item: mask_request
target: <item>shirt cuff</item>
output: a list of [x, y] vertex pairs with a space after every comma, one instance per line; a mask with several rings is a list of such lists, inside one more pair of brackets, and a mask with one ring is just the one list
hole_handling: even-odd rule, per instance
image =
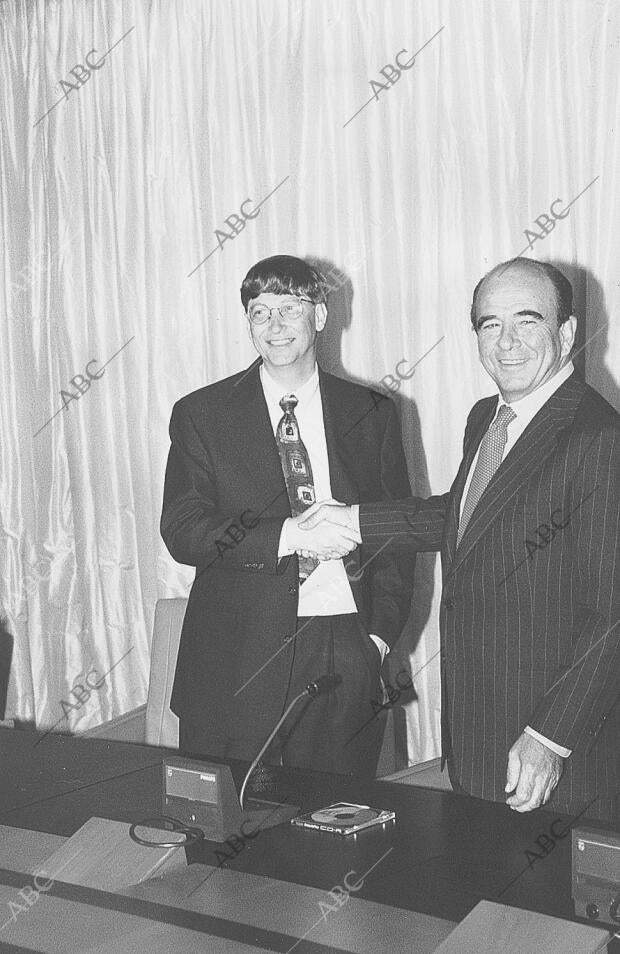
[[289, 547], [287, 536], [287, 526], [290, 518], [287, 518], [284, 522], [281, 531], [278, 548], [278, 561], [284, 557], [292, 554], [295, 551]]
[[371, 639], [375, 644], [381, 655], [381, 662], [383, 662], [390, 649], [388, 645], [384, 640], [377, 636], [372, 634], [368, 634]]
[[559, 744], [555, 743], [539, 733], [528, 725], [527, 725], [523, 731], [550, 749], [559, 756], [566, 758], [572, 754], [572, 750], [561, 746]]
[[356, 531], [361, 540], [360, 528], [359, 517], [359, 504], [354, 504], [350, 506], [351, 515], [350, 524], [352, 529]]

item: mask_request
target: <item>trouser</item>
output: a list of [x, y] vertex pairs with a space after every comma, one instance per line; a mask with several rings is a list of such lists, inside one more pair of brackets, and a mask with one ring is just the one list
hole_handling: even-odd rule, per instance
[[[382, 698], [380, 682], [381, 657], [378, 650], [355, 613], [338, 616], [299, 618], [296, 631], [292, 638], [287, 693], [281, 712], [305, 686], [321, 676], [340, 676], [341, 681], [331, 690], [314, 698], [308, 697], [299, 701], [262, 759], [265, 764], [280, 764], [329, 772], [367, 777], [375, 777], [385, 726], [386, 714], [378, 708]], [[182, 752], [190, 754], [204, 753], [226, 758], [253, 759], [261, 745], [248, 741], [254, 735], [248, 730], [248, 738], [231, 738], [219, 743], [211, 738], [208, 726], [180, 717], [179, 747]]]
[[321, 695], [301, 701], [282, 728], [278, 740], [282, 764], [328, 772], [369, 777], [375, 777], [385, 726], [385, 712], [379, 712], [377, 703], [381, 701], [380, 673], [381, 659], [379, 651], [368, 635], [356, 613], [341, 616], [301, 618], [298, 621], [286, 704], [309, 683], [320, 676], [341, 677], [336, 687]]

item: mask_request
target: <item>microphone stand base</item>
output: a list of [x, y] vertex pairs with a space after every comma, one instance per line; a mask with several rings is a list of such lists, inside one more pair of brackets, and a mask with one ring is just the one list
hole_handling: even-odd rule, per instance
[[243, 827], [255, 831], [268, 829], [288, 822], [299, 813], [299, 806], [295, 806], [288, 803], [281, 803], [259, 800], [249, 798], [243, 811]]

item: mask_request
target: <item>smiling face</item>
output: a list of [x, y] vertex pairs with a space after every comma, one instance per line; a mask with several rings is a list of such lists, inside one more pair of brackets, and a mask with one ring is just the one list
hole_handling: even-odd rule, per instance
[[[304, 300], [302, 304], [302, 313], [298, 318], [282, 317], [279, 311], [273, 310], [269, 319], [261, 324], [254, 324], [248, 319], [250, 337], [256, 349], [262, 358], [266, 369], [273, 378], [290, 387], [302, 385], [310, 377], [314, 369], [316, 358], [317, 334], [324, 327], [326, 320], [326, 310], [323, 304], [316, 305]], [[271, 308], [284, 307], [287, 303], [298, 302], [300, 297], [289, 294], [262, 293], [248, 303], [248, 314], [258, 306]]]
[[572, 316], [559, 326], [554, 285], [545, 275], [532, 269], [512, 266], [496, 276], [492, 274], [483, 283], [478, 292], [475, 305], [475, 323], [480, 361], [498, 386], [505, 402], [516, 401], [535, 390], [552, 377], [568, 362], [575, 335], [576, 319]]

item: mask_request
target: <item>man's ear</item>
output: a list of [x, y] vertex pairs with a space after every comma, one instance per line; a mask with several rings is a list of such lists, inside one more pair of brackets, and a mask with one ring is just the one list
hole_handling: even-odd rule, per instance
[[325, 326], [327, 319], [327, 309], [325, 303], [319, 303], [315, 305], [315, 327], [317, 332], [322, 331]]
[[561, 324], [559, 330], [561, 342], [561, 348], [563, 357], [571, 353], [574, 343], [577, 325], [577, 316], [571, 315], [566, 321]]
[[246, 327], [246, 331], [250, 340], [253, 344], [252, 328], [253, 328], [252, 322], [249, 319], [246, 312], [244, 310], [243, 315], [243, 320]]

